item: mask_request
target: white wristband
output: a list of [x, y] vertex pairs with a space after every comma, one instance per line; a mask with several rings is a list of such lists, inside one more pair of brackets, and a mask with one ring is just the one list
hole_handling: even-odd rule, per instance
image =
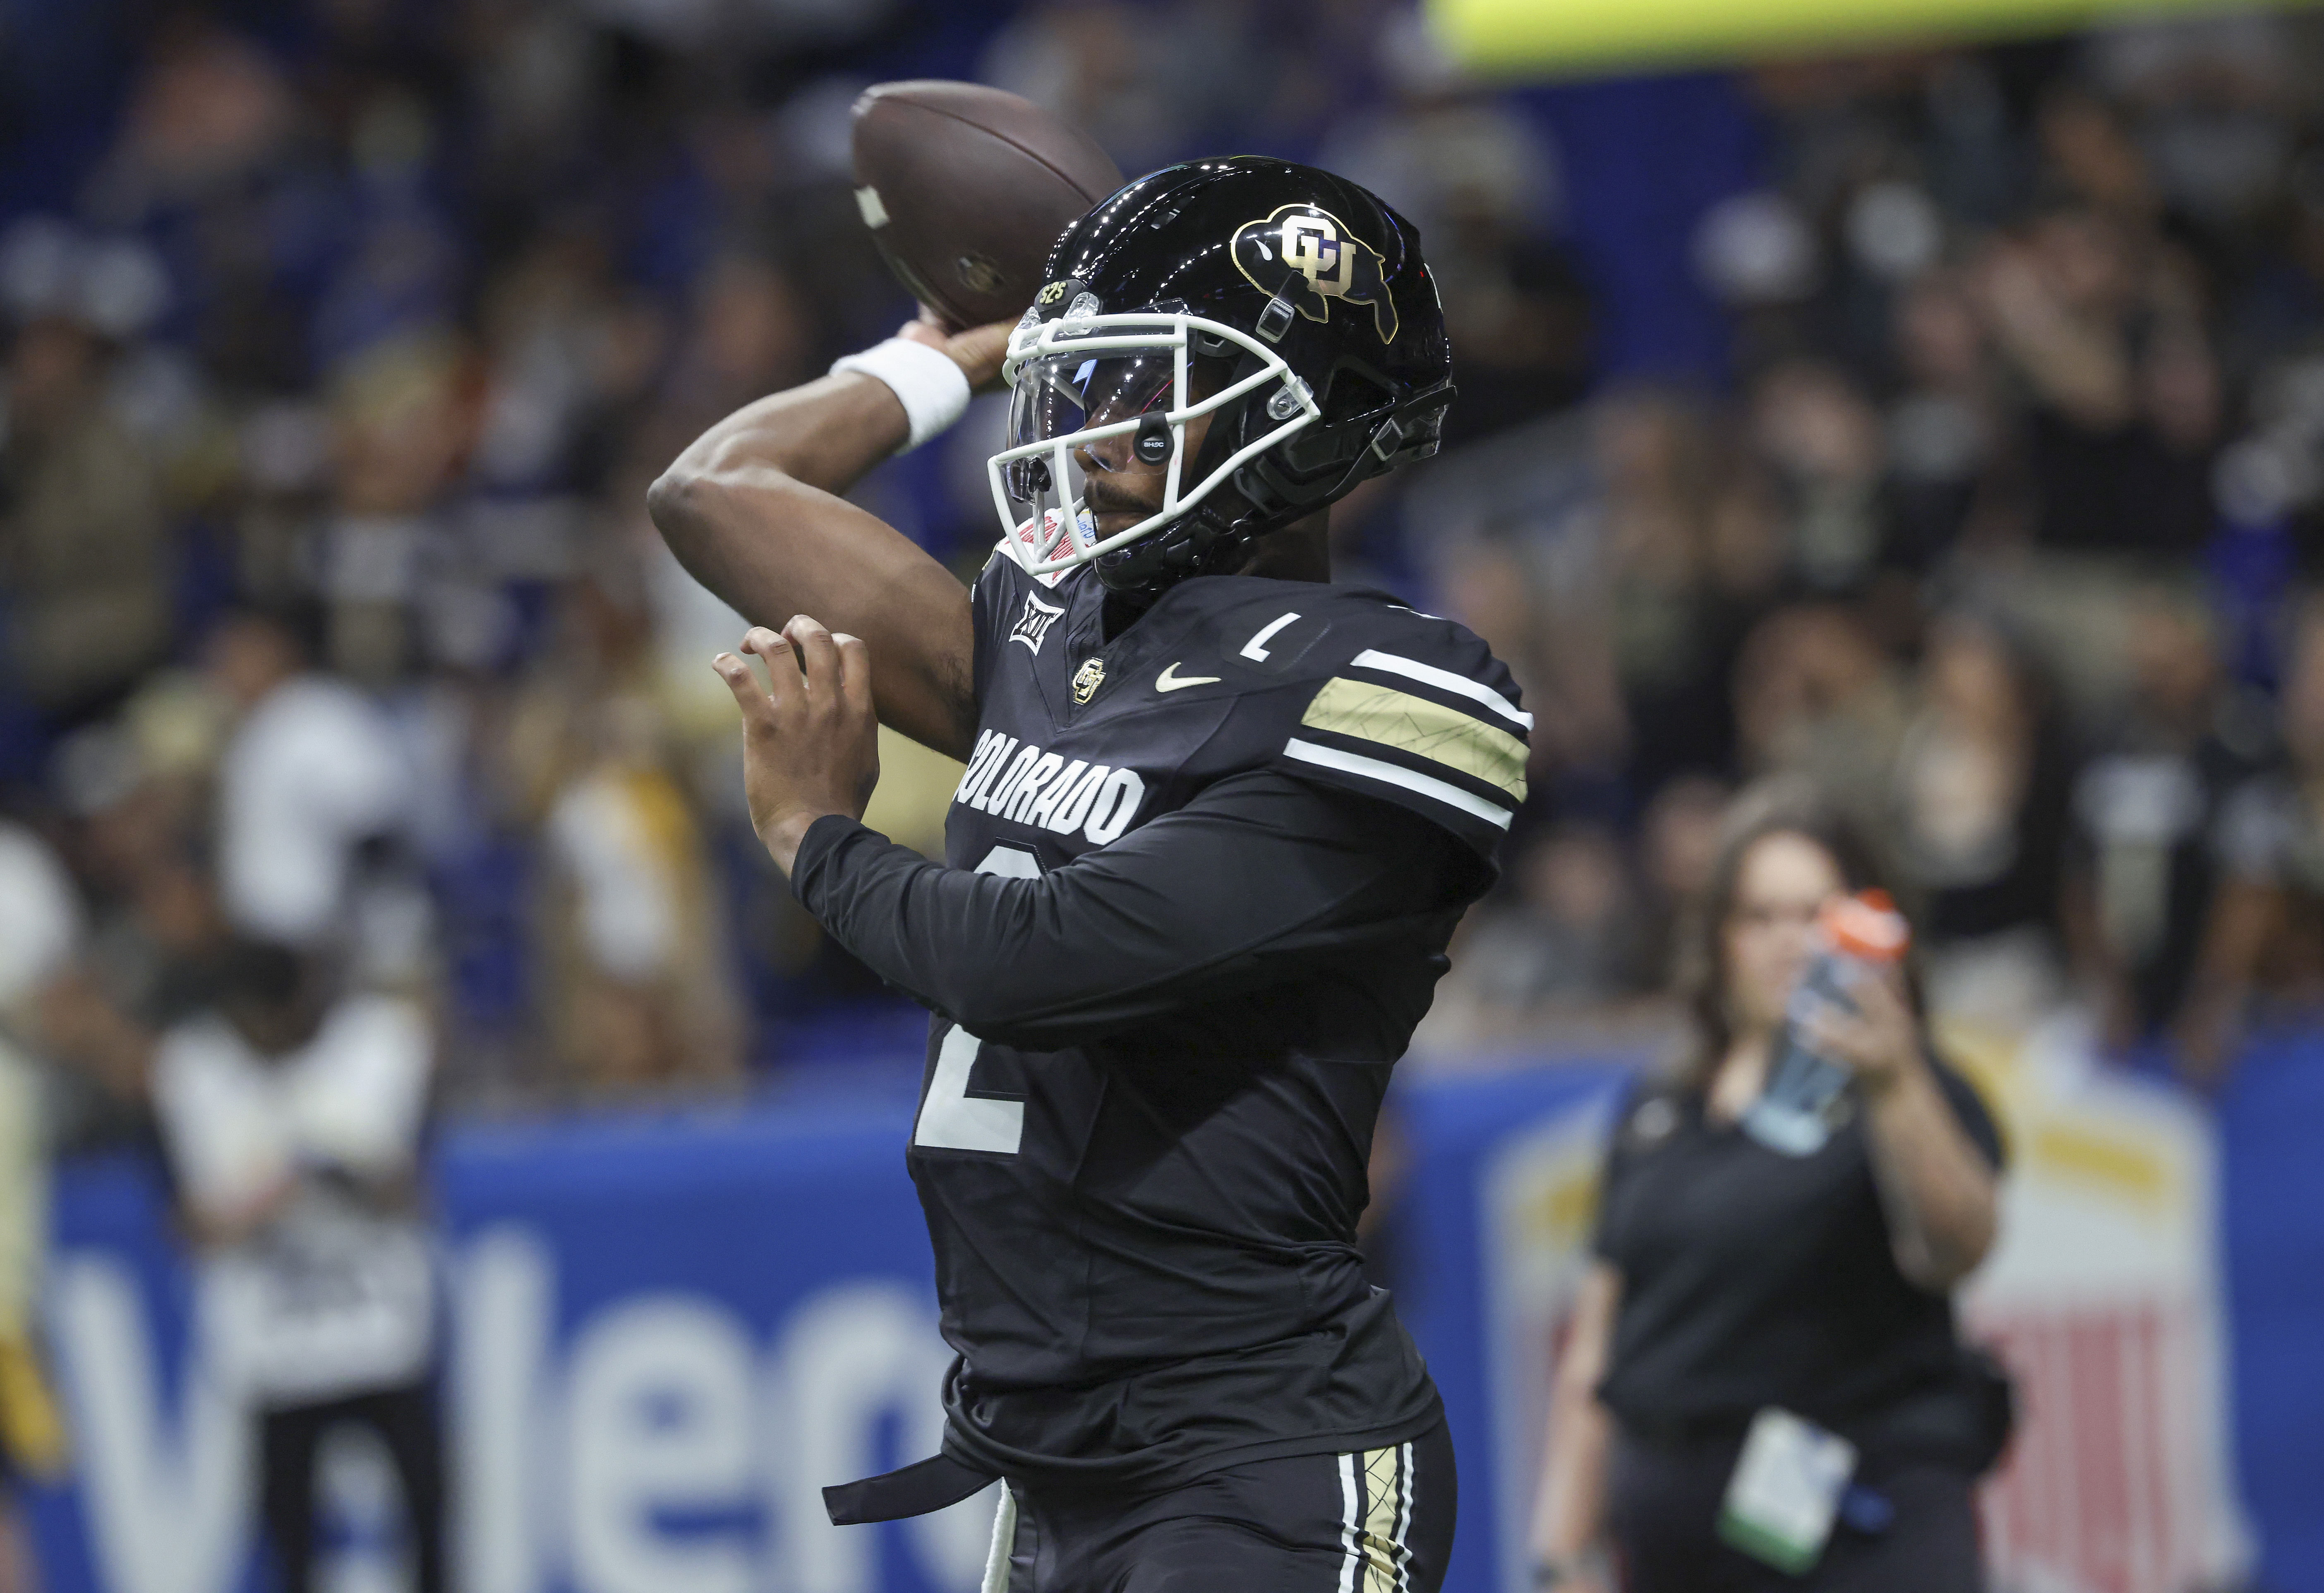
[[965, 375], [948, 355], [927, 345], [901, 338], [890, 338], [859, 353], [842, 357], [830, 367], [833, 374], [852, 371], [872, 375], [889, 386], [904, 407], [909, 424], [909, 437], [899, 452], [917, 447], [949, 428], [960, 419], [972, 395]]

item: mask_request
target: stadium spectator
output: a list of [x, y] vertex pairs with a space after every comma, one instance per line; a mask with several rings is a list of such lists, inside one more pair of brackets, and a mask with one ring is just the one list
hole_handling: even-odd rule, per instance
[[2311, 595], [2297, 610], [2282, 695], [2282, 762], [2228, 794], [2221, 810], [2220, 881], [2176, 1035], [2183, 1070], [2199, 1083], [2218, 1084], [2250, 1021], [2312, 1022], [2324, 1006], [2324, 817], [2318, 809], [2324, 797], [2324, 603]]
[[444, 1588], [443, 1467], [433, 1385], [437, 1300], [428, 1236], [416, 1207], [414, 1179], [435, 1058], [429, 1019], [406, 999], [381, 995], [327, 996], [322, 962], [281, 944], [244, 937], [232, 946], [217, 968], [214, 1006], [168, 1032], [153, 1062], [152, 1101], [187, 1231], [201, 1259], [226, 1378], [256, 1413], [265, 1531], [285, 1593], [303, 1593], [313, 1585], [317, 1458], [327, 1433], [345, 1424], [368, 1428], [386, 1448], [400, 1478], [418, 1593]]
[[391, 855], [414, 798], [412, 760], [371, 701], [343, 680], [309, 670], [300, 637], [290, 621], [245, 611], [229, 617], [208, 639], [208, 678], [236, 717], [217, 768], [217, 872], [220, 901], [227, 922], [241, 932], [299, 946], [345, 946], [363, 975], [378, 982], [414, 983], [425, 973], [428, 904], [396, 882]]
[[1749, 418], [1757, 449], [1770, 466], [1779, 486], [1787, 522], [1782, 540], [1802, 584], [1817, 593], [1861, 590], [1883, 552], [1885, 533], [1879, 492], [1886, 464], [1880, 417], [1842, 370], [1815, 362], [1794, 361], [1777, 367], [1760, 379], [1751, 398]]
[[[898, 55], [899, 9], [830, 10], [811, 51], [766, 8], [484, 6], [381, 16], [326, 7], [307, 25], [191, 14], [120, 34], [115, 121], [65, 130], [45, 101], [0, 129], [15, 171], [0, 231], [8, 395], [0, 514], [0, 779], [37, 779], [61, 736], [143, 696], [237, 604], [319, 608], [312, 673], [355, 683], [394, 734], [436, 899], [418, 960], [451, 971], [452, 1021], [479, 1033], [543, 1007], [537, 884], [557, 864], [545, 801], [510, 801], [494, 736], [558, 645], [560, 594], [588, 566], [630, 602], [641, 572], [603, 547], [686, 437], [742, 394], [781, 385], [892, 325], [897, 301], [858, 218], [846, 174], [846, 104], [881, 72], [979, 69], [1084, 121], [1129, 171], [1224, 146], [1308, 152], [1399, 201], [1427, 234], [1463, 373], [1443, 458], [1345, 517], [1350, 559], [1423, 606], [1468, 618], [1517, 670], [1537, 720], [1529, 829], [1602, 821], [1635, 853], [1656, 794], [1676, 778], [1811, 767], [1874, 813], [1929, 777], [1935, 711], [1907, 695], [1930, 617], [1967, 601], [2001, 615], [2056, 691], [2042, 716], [2040, 791], [2077, 746], [2113, 750], [2142, 581], [2232, 562], [2219, 667], [2264, 687], [2277, 672], [2284, 573], [2316, 552], [2319, 267], [2310, 20], [2287, 15], [2142, 25], [2035, 47], [1921, 51], [1771, 66], [1740, 79], [1766, 145], [1721, 165], [1744, 187], [1703, 212], [1692, 264], [1732, 311], [1728, 355], [1674, 372], [1635, 354], [1645, 264], [1621, 253], [1634, 222], [1591, 160], [1588, 93], [1508, 96], [1460, 79], [1404, 11], [1367, 3], [1298, 19], [1246, 0], [1157, 0], [1158, 6], [969, 6], [933, 57]], [[711, 858], [730, 838], [733, 774], [697, 756], [727, 722], [695, 686], [684, 577], [650, 570], [662, 665], [640, 688], [679, 729], [674, 786]], [[955, 563], [989, 547], [982, 445], [970, 424], [936, 458], [883, 468], [862, 487], [879, 512]], [[795, 1010], [856, 991], [820, 960], [806, 978], [748, 977], [747, 1054], [767, 1058]], [[712, 864], [742, 931], [780, 940], [758, 881]], [[127, 898], [104, 872], [87, 877], [100, 936]]]
[[1465, 926], [1446, 981], [1440, 986], [1426, 1042], [1430, 1050], [1489, 1041], [1513, 1033], [1593, 1024], [1655, 988], [1647, 969], [1637, 896], [1617, 838], [1603, 827], [1569, 823], [1531, 838], [1509, 863], [1515, 892]]
[[1904, 733], [1907, 705], [1895, 659], [1882, 648], [1863, 611], [1852, 606], [1825, 600], [1776, 608], [1753, 628], [1737, 656], [1731, 675], [1740, 764], [1753, 774], [1793, 773], [1812, 779], [1860, 823], [1877, 822], [1886, 811], [1894, 761]]
[[206, 694], [160, 680], [142, 690], [117, 719], [83, 727], [58, 747], [51, 783], [59, 819], [57, 832], [88, 926], [78, 953], [41, 991], [38, 1019], [47, 1054], [63, 1066], [51, 1080], [58, 1142], [63, 1149], [136, 1140], [146, 1129], [147, 1070], [156, 1036], [199, 1005], [226, 928], [208, 867], [202, 772], [214, 758], [219, 729]]
[[[0, 1454], [9, 1477], [56, 1481], [67, 1459], [64, 1426], [44, 1371], [37, 1301], [47, 1248], [49, 1125], [43, 1104], [46, 1069], [40, 1014], [44, 992], [69, 970], [85, 926], [70, 882], [56, 855], [32, 830], [0, 820]], [[0, 1573], [11, 1587], [31, 1586], [13, 1499], [0, 1505]]]
[[551, 888], [541, 903], [548, 994], [543, 1011], [573, 1083], [584, 1091], [613, 1095], [730, 1081], [738, 1068], [732, 996], [717, 949], [722, 938], [700, 837], [685, 799], [661, 761], [652, 705], [636, 696], [612, 695], [587, 705], [588, 722], [573, 727], [583, 744], [550, 808], [544, 827], [553, 872]]
[[1709, 884], [1731, 792], [1723, 782], [1705, 774], [1677, 777], [1658, 792], [1639, 821], [1637, 878], [1643, 917], [1638, 968], [1647, 989], [1665, 992], [1674, 987], [1683, 927]]
[[[1793, 1159], [1739, 1133], [1738, 1120], [1760, 1092], [1820, 907], [1833, 895], [1877, 884], [1868, 849], [1848, 821], [1803, 786], [1784, 781], [1747, 791], [1731, 811], [1692, 949], [1693, 1049], [1676, 1083], [1643, 1091], [1620, 1116], [1602, 1178], [1594, 1255], [1558, 1370], [1534, 1541], [1544, 1587], [1605, 1588], [1609, 1551], [1628, 1593], [1788, 1587], [1970, 1591], [1982, 1586], [1971, 1484], [2001, 1447], [1993, 1389], [1957, 1338], [1950, 1293], [1993, 1243], [2001, 1149], [1993, 1123], [1969, 1087], [1932, 1056], [1906, 982], [1868, 981], [1858, 988], [1858, 1016], [1831, 1021], [1815, 1042], [1854, 1071], [1854, 1111], [1821, 1150]], [[1858, 1452], [1831, 1537], [1803, 1577], [1775, 1570], [1721, 1539], [1720, 1505], [1755, 1419], [1772, 1406], [1845, 1436]]]
[[2230, 820], [2232, 794], [2261, 772], [2269, 727], [2254, 719], [2223, 681], [2210, 616], [2197, 598], [2158, 588], [2144, 594], [2133, 624], [2132, 696], [2075, 783], [2065, 902], [2068, 942], [2110, 1042], [2120, 1047], [2166, 1034], [2213, 999], [2201, 979], [2218, 937], [2236, 932], [2220, 915], [2223, 881], [2264, 868], [2264, 837]]
[[1919, 662], [1916, 711], [1905, 729], [1895, 765], [1895, 833], [1904, 875], [1920, 895], [1932, 1003], [1952, 1015], [1974, 1011], [2000, 1028], [2022, 1027], [2052, 1006], [2061, 996], [2063, 969], [2058, 934], [2058, 913], [2072, 767], [2061, 727], [2038, 695], [2029, 664], [1995, 625], [1969, 611], [1941, 615], [1932, 627]]
[[1998, 242], [1985, 258], [1980, 283], [1988, 322], [2011, 369], [2033, 395], [2024, 422], [2039, 541], [2051, 548], [2168, 557], [2192, 553], [2211, 530], [2210, 459], [2221, 420], [2219, 377], [2199, 313], [2200, 278], [2190, 261], [2105, 214], [2068, 208], [2042, 218], [2024, 236]]
[[108, 707], [167, 653], [171, 622], [159, 487], [150, 461], [107, 399], [111, 349], [100, 331], [74, 316], [44, 315], [18, 329], [5, 370], [6, 427], [0, 449], [0, 576], [13, 607], [8, 663], [23, 694], [60, 726], [69, 726]]
[[1885, 561], [1894, 568], [1921, 574], [1941, 564], [1969, 533], [1978, 508], [1992, 500], [1994, 468], [2005, 424], [1989, 354], [1987, 331], [1958, 272], [1930, 272], [1896, 296], [1891, 356], [1901, 377], [1900, 389], [1888, 402], [1885, 421], [1888, 462]]

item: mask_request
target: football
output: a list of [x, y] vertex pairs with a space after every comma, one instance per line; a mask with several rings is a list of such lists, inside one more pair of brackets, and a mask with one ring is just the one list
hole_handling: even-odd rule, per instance
[[1064, 228], [1122, 184], [1111, 158], [1090, 138], [1021, 97], [972, 83], [917, 79], [873, 86], [855, 101], [852, 115], [853, 171], [858, 206], [883, 258], [904, 287], [954, 329], [1020, 317], [1038, 290], [1048, 249]]

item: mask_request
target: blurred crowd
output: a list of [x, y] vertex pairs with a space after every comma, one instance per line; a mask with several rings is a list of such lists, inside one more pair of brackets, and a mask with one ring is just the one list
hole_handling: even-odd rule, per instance
[[2313, 1019], [2319, 1008], [2324, 610], [2306, 593], [2324, 561], [2324, 162], [2314, 17], [2296, 14], [2145, 25], [2037, 46], [1769, 67], [1748, 80], [1766, 138], [1765, 185], [1720, 201], [1694, 227], [1692, 267], [1729, 312], [1733, 349], [1721, 387], [1629, 383], [1442, 458], [1413, 489], [1402, 522], [1432, 585], [1517, 668], [1537, 717], [1535, 822], [1516, 842], [1508, 899], [1473, 919], [1434, 1023], [1439, 1047], [1533, 1039], [1546, 1025], [1652, 1023], [1671, 976], [1672, 926], [1702, 878], [1723, 794], [1741, 777], [1806, 773], [1886, 839], [1914, 892], [1935, 1005], [1951, 1017], [2011, 1033], [2073, 1012], [2109, 1047], [2214, 1080], [2252, 1025]]
[[[2144, 27], [2065, 42], [1769, 69], [1748, 82], [1766, 181], [1700, 218], [1690, 267], [1733, 328], [1728, 367], [1683, 383], [1594, 379], [1602, 266], [1565, 234], [1559, 148], [1536, 102], [1463, 84], [1401, 5], [1185, 0], [941, 7], [917, 0], [447, 0], [145, 5], [89, 7], [87, 92], [114, 107], [83, 152], [41, 116], [74, 93], [14, 91], [0, 199], [0, 995], [10, 1032], [59, 1063], [65, 1137], [103, 1139], [142, 1118], [158, 1038], [200, 1013], [263, 947], [297, 959], [282, 977], [417, 1003], [438, 1033], [438, 1093], [475, 1107], [724, 1089], [862, 1033], [910, 1036], [910, 1018], [799, 914], [748, 831], [730, 703], [706, 662], [742, 623], [683, 576], [643, 517], [644, 486], [705, 424], [886, 334], [908, 312], [861, 227], [846, 173], [847, 107], [872, 80], [970, 74], [1031, 96], [1085, 126], [1133, 173], [1187, 154], [1258, 148], [1323, 162], [1376, 189], [1420, 223], [1443, 292], [1462, 388], [1440, 459], [1343, 507], [1342, 567], [1470, 620], [1517, 670], [1538, 720], [1534, 789], [1499, 895], [1469, 923], [1427, 1044], [1452, 1052], [1655, 1023], [1677, 924], [1733, 783], [1778, 768], [1812, 772], [1894, 838], [1921, 907], [1941, 1003], [2007, 1023], [2079, 1000], [2117, 1044], [2166, 1042], [2198, 1071], [2217, 1067], [2241, 1026], [2324, 994], [2324, 615], [2300, 597], [2324, 486], [2324, 132], [2319, 30], [2301, 15]], [[990, 546], [982, 466], [1001, 420], [987, 399], [953, 435], [868, 480], [862, 499], [964, 573]], [[954, 775], [892, 741], [874, 824], [933, 847]]]

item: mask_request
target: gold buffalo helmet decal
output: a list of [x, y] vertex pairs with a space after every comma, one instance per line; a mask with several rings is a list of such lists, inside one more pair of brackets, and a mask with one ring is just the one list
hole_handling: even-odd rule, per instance
[[1397, 314], [1385, 282], [1384, 258], [1332, 214], [1312, 204], [1294, 203], [1279, 207], [1265, 218], [1244, 223], [1233, 235], [1231, 251], [1238, 269], [1257, 287], [1271, 295], [1285, 279], [1279, 267], [1286, 264], [1300, 273], [1311, 291], [1295, 300], [1299, 312], [1314, 320], [1326, 321], [1334, 299], [1370, 308], [1382, 343], [1392, 342], [1398, 327]]

